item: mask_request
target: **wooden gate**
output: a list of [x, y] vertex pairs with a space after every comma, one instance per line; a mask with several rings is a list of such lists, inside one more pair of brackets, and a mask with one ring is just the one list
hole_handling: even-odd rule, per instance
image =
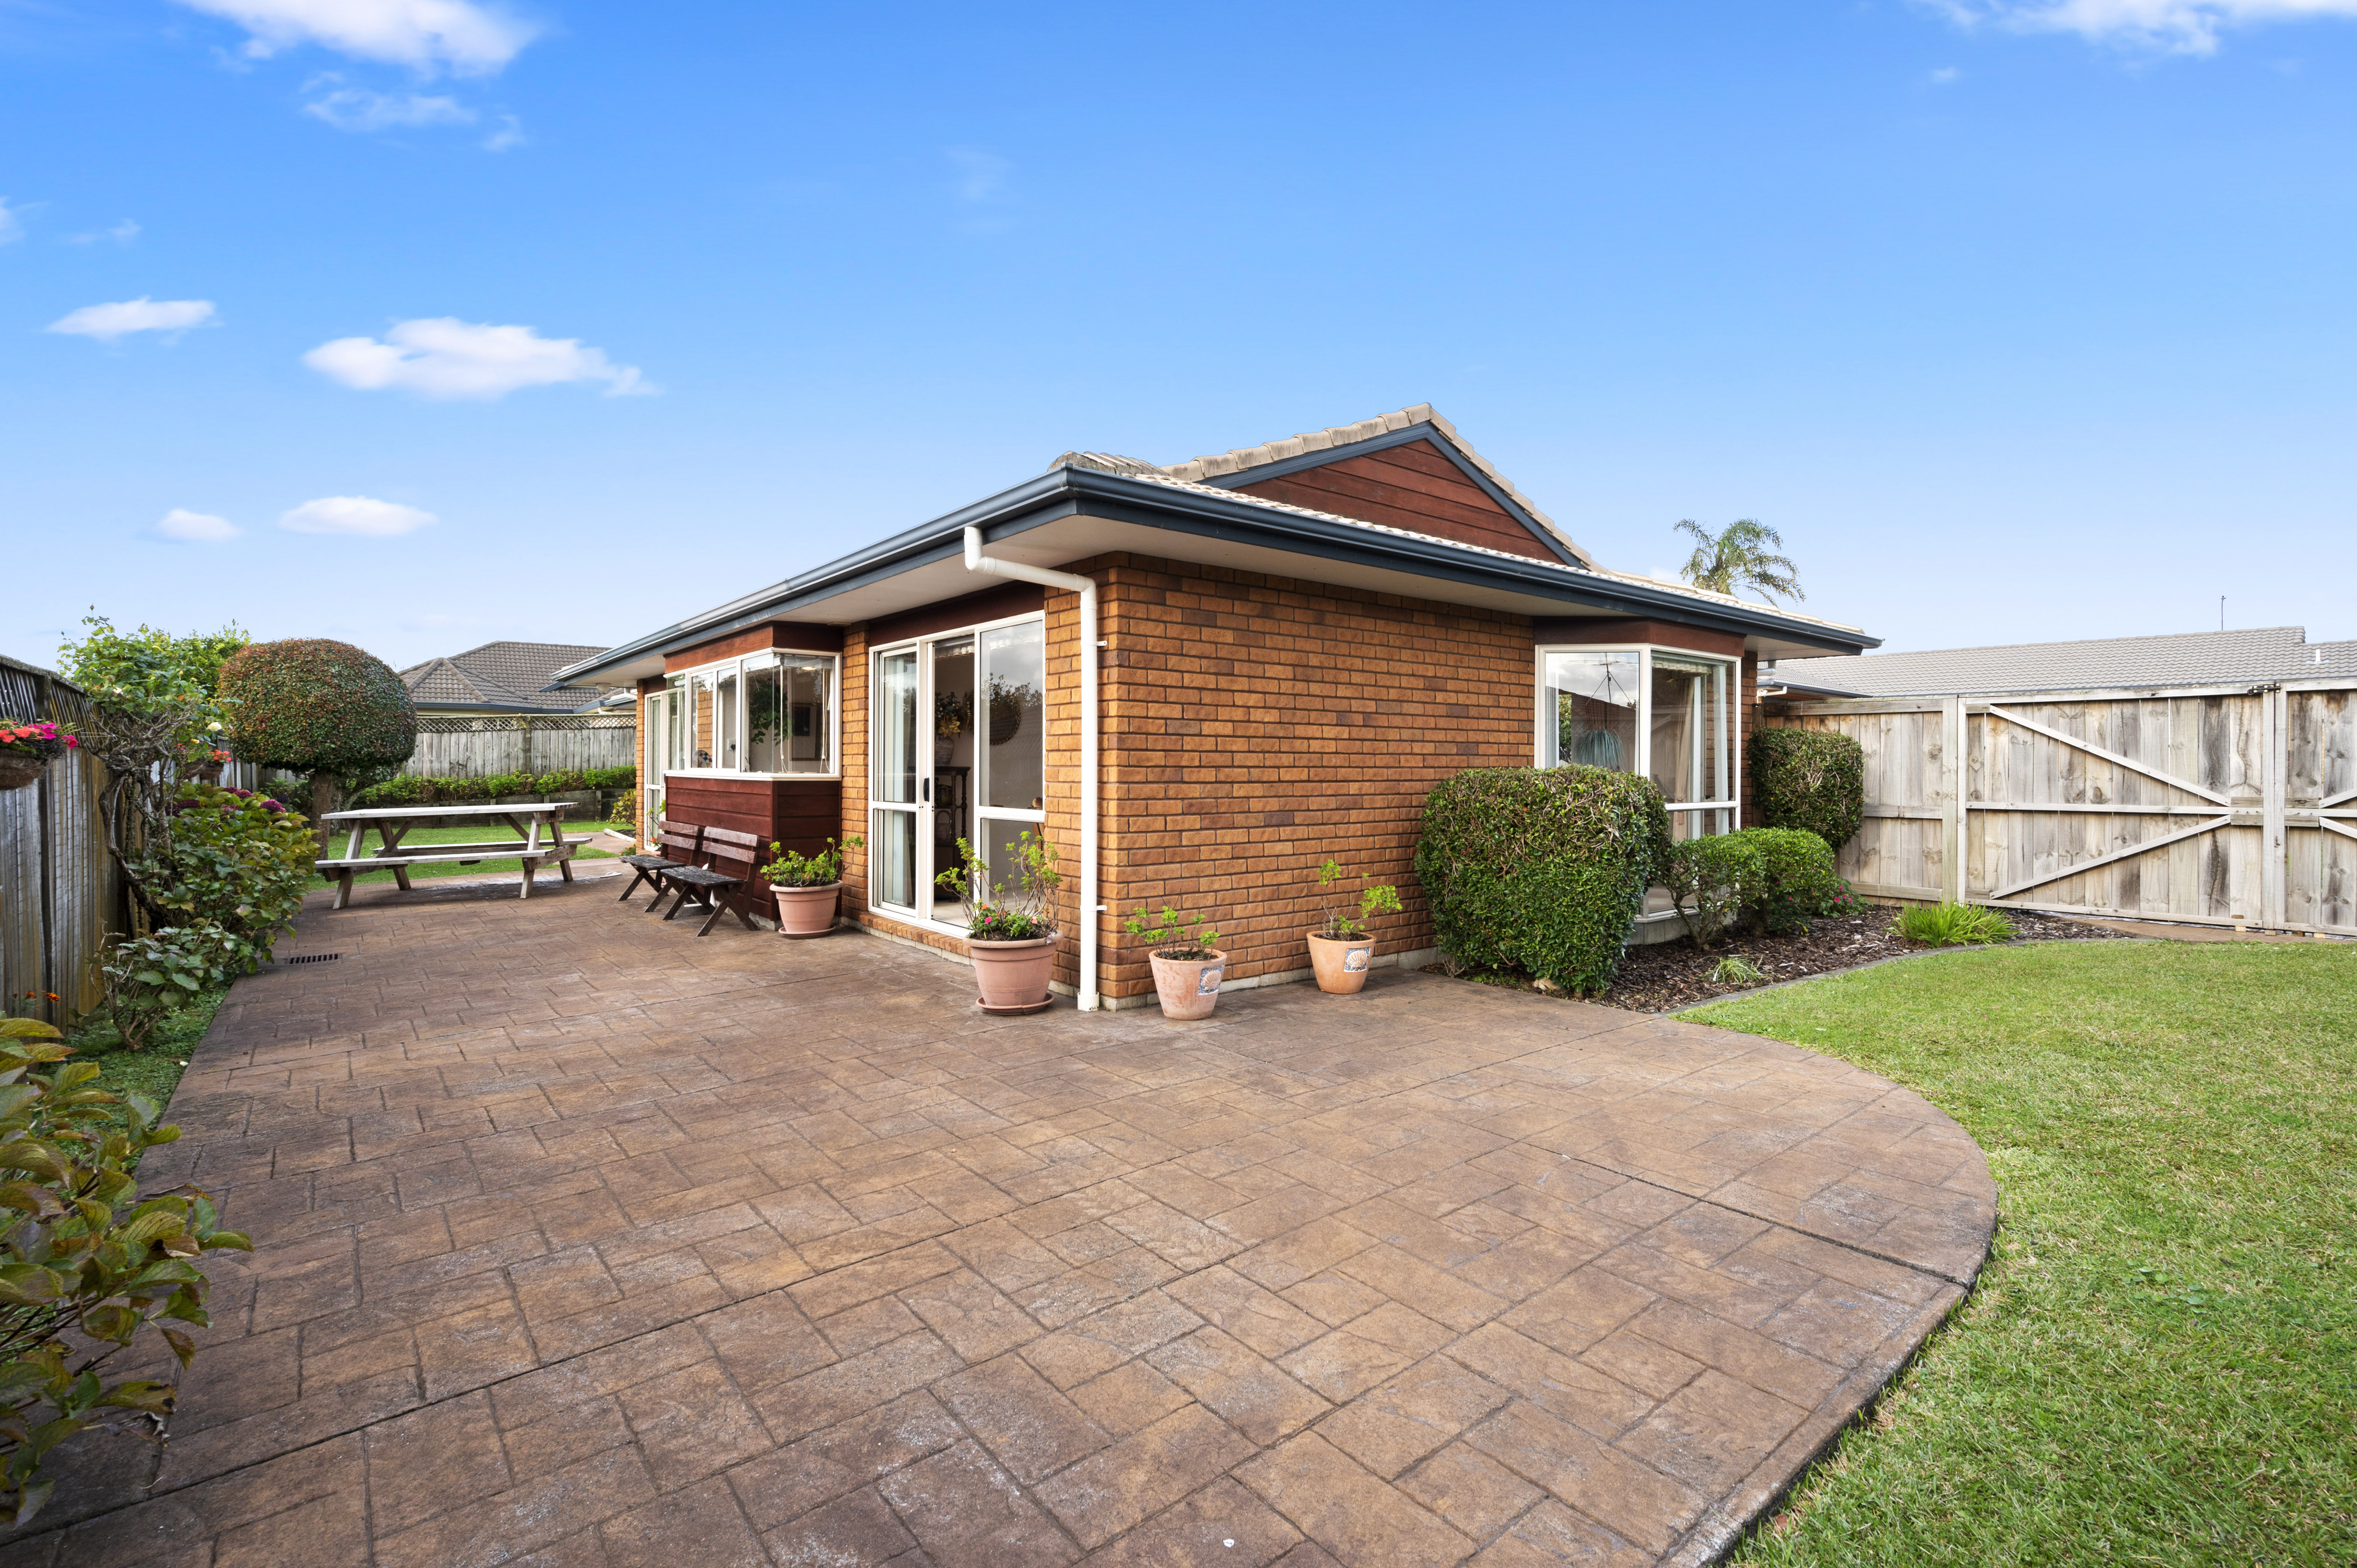
[[1841, 730], [1858, 739], [1866, 756], [1867, 822], [1840, 856], [1843, 875], [1867, 896], [1924, 901], [1943, 898], [2107, 916], [2357, 934], [2357, 682], [2341, 679], [2227, 687], [1784, 703], [1769, 709], [1766, 723]]

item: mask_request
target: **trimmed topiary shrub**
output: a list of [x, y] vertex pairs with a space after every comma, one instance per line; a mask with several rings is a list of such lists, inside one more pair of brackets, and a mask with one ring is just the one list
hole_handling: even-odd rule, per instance
[[1608, 987], [1645, 895], [1669, 854], [1669, 825], [1661, 795], [1649, 779], [1596, 767], [1468, 769], [1435, 788], [1427, 796], [1415, 859], [1416, 874], [1427, 896], [1440, 946], [1458, 962], [1480, 969], [1517, 968], [1577, 993], [1593, 993]]
[[401, 766], [415, 747], [415, 712], [412, 698], [395, 672], [382, 660], [350, 644], [326, 639], [292, 639], [247, 645], [221, 666], [218, 693], [229, 708], [234, 753], [244, 760], [310, 775], [312, 782], [312, 817], [316, 821], [331, 810], [336, 779]]
[[1755, 927], [1770, 934], [1805, 933], [1811, 918], [1830, 912], [1846, 890], [1836, 872], [1834, 853], [1822, 837], [1811, 831], [1757, 827], [1733, 836], [1750, 839], [1760, 852], [1761, 884], [1751, 911]]
[[1857, 740], [1835, 731], [1765, 726], [1753, 731], [1746, 744], [1746, 757], [1755, 814], [1762, 826], [1800, 830], [1814, 833], [1835, 853], [1860, 831], [1864, 812], [1863, 753]]

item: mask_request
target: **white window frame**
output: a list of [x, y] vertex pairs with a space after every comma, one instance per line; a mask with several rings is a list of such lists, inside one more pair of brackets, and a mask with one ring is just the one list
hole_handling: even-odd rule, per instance
[[[1665, 644], [1641, 643], [1552, 643], [1535, 647], [1534, 655], [1533, 718], [1534, 767], [1563, 766], [1549, 763], [1548, 725], [1556, 716], [1547, 711], [1545, 661], [1549, 654], [1632, 652], [1640, 655], [1634, 767], [1628, 771], [1640, 778], [1652, 778], [1653, 659], [1657, 652], [1678, 659], [1715, 663], [1725, 669], [1727, 799], [1715, 801], [1664, 801], [1671, 816], [1689, 815], [1695, 819], [1695, 837], [1707, 834], [1708, 812], [1725, 812], [1729, 832], [1742, 828], [1741, 658]], [[1700, 725], [1695, 729], [1697, 747], [1703, 739]]]
[[[921, 721], [932, 712], [933, 688], [930, 651], [933, 644], [971, 637], [975, 646], [977, 686], [986, 678], [980, 657], [984, 633], [1029, 622], [1042, 626], [1043, 655], [1046, 644], [1044, 611], [1033, 611], [878, 644], [868, 650], [866, 716], [869, 795], [863, 822], [872, 826], [877, 810], [891, 810], [914, 815], [931, 809], [924, 783], [932, 777], [932, 734]], [[886, 656], [914, 653], [918, 676], [917, 703], [920, 722], [918, 742], [919, 799], [910, 802], [882, 800], [873, 795], [881, 765], [877, 727], [881, 686], [880, 665]], [[974, 832], [978, 840], [984, 820], [1045, 824], [1047, 810], [987, 807], [987, 753], [978, 746], [973, 790]], [[921, 914], [917, 908], [887, 902], [870, 886], [870, 906], [901, 922], [961, 939], [966, 935], [966, 926]], [[944, 868], [931, 865], [931, 844], [929, 832], [917, 832], [914, 888], [920, 900], [931, 903], [931, 877]], [[1043, 792], [1046, 738], [1043, 732]], [[1009, 868], [993, 868], [1003, 877]]]
[[[660, 700], [662, 728], [649, 725], [655, 737], [650, 744], [659, 750], [667, 748], [669, 707], [676, 700], [672, 682], [705, 678], [716, 698], [723, 679], [735, 679], [734, 727], [741, 746], [747, 729], [750, 672], [780, 665], [788, 657], [830, 660], [832, 667], [828, 719], [829, 768], [823, 771], [767, 772], [728, 768], [668, 766], [673, 759], [664, 754], [661, 778], [685, 777], [778, 781], [839, 781], [842, 776], [842, 654], [789, 648], [772, 648], [666, 671], [663, 690], [649, 695], [649, 712], [654, 714]], [[716, 712], [713, 728], [716, 744], [725, 731]], [[692, 727], [688, 742], [691, 751], [694, 744]]]

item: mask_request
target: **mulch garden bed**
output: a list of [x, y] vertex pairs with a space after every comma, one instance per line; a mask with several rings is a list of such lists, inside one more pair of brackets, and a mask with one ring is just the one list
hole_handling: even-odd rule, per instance
[[[1760, 985], [1796, 980], [1900, 956], [1938, 950], [1899, 937], [1895, 910], [1869, 906], [1857, 915], [1814, 918], [1807, 934], [1766, 937], [1740, 934], [1726, 938], [1708, 952], [1697, 951], [1687, 939], [1631, 949], [1624, 954], [1613, 985], [1601, 995], [1586, 999], [1630, 1010], [1651, 1013], [1676, 1011]], [[2004, 911], [2020, 940], [2122, 940], [2123, 933], [2080, 922], [2019, 910]], [[1719, 984], [1709, 979], [1713, 970], [1727, 957], [1742, 957], [1762, 972], [1760, 981]], [[1533, 988], [1529, 982], [1486, 974], [1480, 983]]]

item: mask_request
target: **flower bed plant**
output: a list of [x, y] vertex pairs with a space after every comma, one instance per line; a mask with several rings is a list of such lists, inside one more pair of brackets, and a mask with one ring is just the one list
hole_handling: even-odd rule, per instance
[[958, 863], [936, 877], [937, 887], [962, 899], [970, 940], [1022, 942], [1055, 935], [1054, 895], [1062, 883], [1055, 851], [1043, 832], [1026, 829], [1015, 845], [1017, 865], [1000, 878], [963, 837], [957, 841]]
[[830, 837], [826, 848], [813, 855], [802, 855], [774, 842], [770, 844], [773, 859], [759, 868], [759, 875], [773, 886], [813, 887], [832, 886], [841, 881], [845, 853], [849, 849], [864, 846], [864, 838], [855, 835], [839, 844]]
[[350, 802], [356, 808], [486, 803], [495, 799], [635, 789], [638, 772], [633, 766], [606, 768], [554, 770], [541, 774], [507, 773], [465, 778], [431, 778], [406, 773], [357, 793]]
[[274, 799], [247, 790], [195, 781], [180, 787], [174, 805], [169, 837], [145, 871], [153, 903], [181, 926], [216, 925], [242, 945], [239, 971], [249, 972], [291, 926], [313, 875], [319, 837], [303, 816]]
[[145, 1095], [116, 1096], [91, 1088], [99, 1068], [73, 1061], [53, 1027], [28, 1019], [0, 1021], [0, 1208], [8, 1211], [0, 1234], [0, 1516], [21, 1527], [42, 1509], [56, 1483], [40, 1476], [44, 1459], [59, 1443], [92, 1427], [158, 1423], [173, 1405], [171, 1386], [144, 1380], [105, 1382], [100, 1369], [152, 1326], [185, 1368], [196, 1344], [178, 1324], [206, 1326], [208, 1282], [197, 1260], [212, 1249], [252, 1250], [245, 1235], [221, 1228], [209, 1197], [191, 1186], [140, 1200], [135, 1170], [145, 1149], [178, 1139], [178, 1128], [158, 1124], [160, 1106]]
[[61, 732], [54, 723], [48, 721], [24, 721], [0, 716], [0, 753], [37, 759], [45, 764], [79, 746], [78, 737], [70, 733]]

